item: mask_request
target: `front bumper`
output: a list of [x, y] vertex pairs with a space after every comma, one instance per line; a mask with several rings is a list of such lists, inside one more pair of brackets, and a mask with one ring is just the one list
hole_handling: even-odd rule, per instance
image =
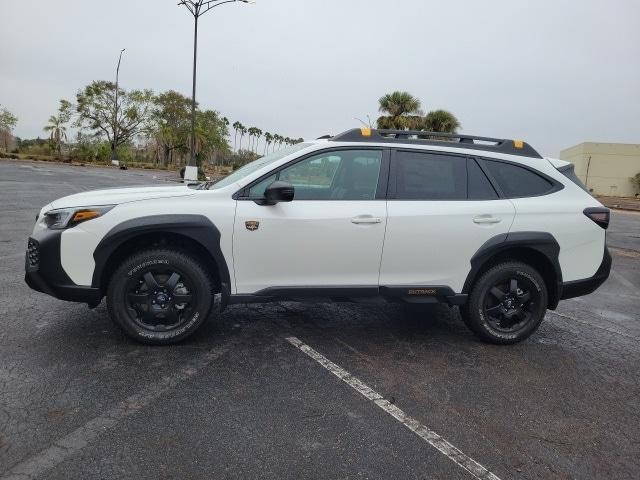
[[607, 247], [605, 246], [603, 258], [599, 268], [593, 276], [586, 279], [582, 279], [563, 283], [560, 298], [562, 300], [586, 295], [592, 293], [606, 281], [610, 274], [612, 259]]
[[68, 276], [61, 265], [60, 247], [62, 230], [42, 230], [33, 234], [29, 239], [25, 259], [25, 281], [29, 287], [37, 291], [48, 294], [62, 300], [87, 303], [91, 306], [97, 305], [103, 297], [100, 289], [89, 286], [77, 286]]

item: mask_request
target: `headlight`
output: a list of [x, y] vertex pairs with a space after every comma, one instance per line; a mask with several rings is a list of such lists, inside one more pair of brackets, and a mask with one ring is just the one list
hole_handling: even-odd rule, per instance
[[71, 227], [83, 222], [89, 220], [102, 216], [114, 207], [114, 205], [110, 205], [108, 206], [101, 206], [79, 207], [56, 209], [51, 210], [45, 213], [43, 217], [43, 221], [46, 226], [51, 229], [63, 229]]

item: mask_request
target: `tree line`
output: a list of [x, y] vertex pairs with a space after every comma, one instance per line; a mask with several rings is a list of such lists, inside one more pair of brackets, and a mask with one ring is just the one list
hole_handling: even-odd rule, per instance
[[18, 120], [18, 118], [7, 109], [0, 105], [0, 142], [4, 147], [5, 151], [8, 151], [10, 144], [12, 140], [12, 132], [16, 125]]
[[[158, 94], [149, 89], [137, 90], [118, 89], [117, 108], [115, 103], [116, 89], [115, 83], [108, 81], [94, 81], [77, 92], [74, 101], [60, 100], [58, 111], [50, 117], [44, 129], [49, 140], [27, 140], [19, 142], [19, 150], [31, 149], [43, 154], [46, 149], [53, 153], [83, 160], [108, 160], [112, 149], [116, 150], [119, 158], [125, 161], [142, 161], [164, 166], [185, 164], [188, 158], [191, 141], [191, 99], [172, 89]], [[293, 138], [265, 131], [257, 127], [247, 127], [238, 120], [232, 123], [218, 112], [210, 109], [202, 109], [197, 104], [195, 138], [197, 163], [238, 166], [284, 146], [302, 142], [302, 138]], [[439, 109], [424, 113], [419, 99], [405, 91], [395, 91], [378, 98], [378, 109], [381, 114], [376, 121], [376, 126], [383, 129], [414, 130], [454, 133], [460, 128], [460, 121], [450, 112]], [[0, 108], [0, 144], [8, 151], [12, 131], [18, 119], [5, 108]], [[68, 134], [70, 128], [76, 128], [76, 140], [69, 143]], [[230, 129], [233, 133], [233, 146], [230, 145]]]
[[[164, 165], [186, 163], [191, 143], [191, 99], [175, 90], [155, 94], [150, 90], [132, 90], [118, 89], [118, 106], [115, 106], [115, 83], [107, 81], [94, 81], [76, 94], [75, 103], [64, 100], [60, 102], [58, 114], [51, 117], [46, 128], [50, 131], [50, 138], [58, 148], [66, 133], [65, 124], [74, 117], [73, 126], [93, 137], [105, 139], [119, 154], [121, 149], [134, 144], [142, 145], [153, 156], [155, 161]], [[263, 134], [262, 130], [256, 127], [248, 128], [236, 121], [233, 126], [236, 136], [240, 133], [240, 141], [232, 150], [227, 140], [229, 133], [229, 120], [213, 109], [202, 109], [196, 104], [195, 135], [196, 160], [199, 165], [203, 163], [241, 163], [259, 156], [259, 141]], [[272, 141], [276, 136], [266, 132], [264, 136], [263, 154], [271, 145], [274, 149], [286, 143], [295, 143], [303, 139], [293, 140], [278, 134], [279, 143]], [[242, 138], [249, 133], [249, 144], [243, 149]]]
[[[61, 99], [56, 113], [50, 116], [43, 129], [47, 134], [48, 140], [17, 140], [17, 152], [64, 155], [81, 160], [108, 160], [111, 150], [115, 149], [119, 158], [125, 161], [150, 162], [164, 166], [185, 164], [189, 156], [191, 141], [191, 98], [173, 90], [156, 94], [150, 89], [128, 90], [118, 87], [116, 108], [116, 84], [109, 81], [94, 81], [77, 92], [74, 101]], [[213, 109], [203, 109], [196, 105], [195, 137], [196, 159], [199, 166], [205, 163], [238, 166], [285, 145], [301, 142], [302, 138], [295, 139], [279, 134], [273, 134], [256, 127], [246, 127], [237, 120], [233, 125], [235, 139], [233, 148], [228, 144], [230, 121]], [[4, 132], [1, 145], [8, 151], [12, 131], [18, 119], [4, 108], [0, 112], [0, 131]], [[76, 129], [75, 141], [69, 141], [70, 128]], [[243, 145], [243, 139], [248, 135], [249, 142]]]
[[234, 133], [234, 151], [242, 151], [242, 141], [245, 135], [248, 135], [249, 146], [248, 144], [249, 151], [259, 154], [259, 140], [264, 137], [262, 152], [263, 155], [269, 153], [270, 148], [272, 151], [285, 145], [292, 145], [303, 142], [303, 138], [294, 139], [277, 134], [273, 134], [269, 132], [264, 132], [260, 129], [256, 127], [245, 127], [240, 121], [235, 121], [232, 126]]

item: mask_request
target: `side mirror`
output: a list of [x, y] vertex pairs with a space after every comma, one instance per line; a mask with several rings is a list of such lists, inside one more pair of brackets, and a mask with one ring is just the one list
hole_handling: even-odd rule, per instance
[[275, 181], [267, 187], [264, 194], [265, 198], [264, 205], [274, 205], [279, 202], [289, 202], [293, 200], [295, 192], [294, 186], [288, 182], [282, 181]]

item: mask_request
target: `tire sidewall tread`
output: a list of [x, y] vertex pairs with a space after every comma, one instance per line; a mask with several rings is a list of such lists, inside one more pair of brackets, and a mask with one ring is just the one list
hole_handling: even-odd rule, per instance
[[[179, 342], [192, 335], [217, 310], [214, 306], [214, 285], [210, 275], [193, 256], [179, 250], [171, 248], [156, 248], [135, 253], [124, 261], [114, 272], [110, 280], [107, 290], [107, 307], [109, 315], [116, 325], [120, 327], [127, 336], [139, 342], [154, 345], [166, 345]], [[154, 332], [143, 328], [131, 320], [126, 310], [125, 285], [130, 278], [145, 267], [156, 264], [173, 265], [182, 270], [188, 271], [193, 281], [201, 291], [198, 297], [198, 303], [192, 316], [186, 323], [175, 329], [165, 332]]]

